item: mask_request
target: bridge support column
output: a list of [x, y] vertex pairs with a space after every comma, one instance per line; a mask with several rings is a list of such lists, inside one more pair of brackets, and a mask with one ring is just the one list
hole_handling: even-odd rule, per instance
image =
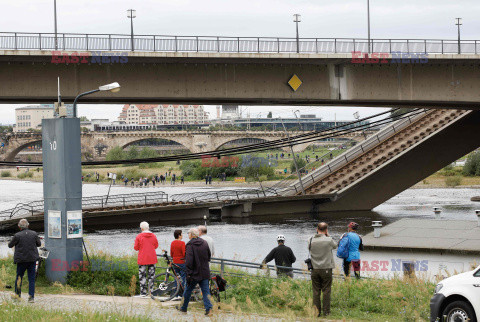
[[81, 156], [80, 139], [80, 120], [76, 118], [60, 118], [56, 119], [42, 119], [43, 180], [44, 198], [44, 220], [45, 246], [50, 253], [46, 261], [46, 275], [49, 280], [65, 283], [68, 271], [78, 269], [83, 261], [82, 240], [83, 231], [82, 210]]

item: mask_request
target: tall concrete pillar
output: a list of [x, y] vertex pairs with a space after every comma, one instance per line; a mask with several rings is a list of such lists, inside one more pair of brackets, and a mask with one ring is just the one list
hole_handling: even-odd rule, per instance
[[82, 208], [81, 158], [80, 137], [80, 120], [75, 118], [42, 119], [43, 186], [44, 194], [44, 218], [45, 246], [50, 253], [46, 263], [46, 275], [49, 280], [65, 283], [68, 271], [78, 269], [83, 259], [82, 245], [83, 225], [81, 212]]

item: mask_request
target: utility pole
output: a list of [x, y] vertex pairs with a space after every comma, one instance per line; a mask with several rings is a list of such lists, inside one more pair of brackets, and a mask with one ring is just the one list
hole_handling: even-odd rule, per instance
[[371, 53], [372, 51], [371, 44], [370, 27], [370, 9], [369, 0], [367, 0], [367, 11], [368, 29], [368, 53]]
[[54, 0], [54, 25], [55, 43], [55, 50], [59, 49], [58, 48], [58, 44], [57, 31], [57, 13], [56, 4], [56, 0]]
[[127, 10], [128, 14], [127, 17], [130, 18], [131, 22], [131, 51], [134, 51], [134, 40], [133, 23], [133, 18], [136, 18], [136, 10], [134, 9], [129, 9]]
[[301, 15], [299, 14], [294, 14], [294, 21], [296, 24], [296, 41], [297, 53], [299, 53], [299, 34], [298, 23], [301, 22]]
[[293, 145], [291, 144], [290, 137], [288, 131], [287, 131], [282, 118], [280, 116], [279, 118], [281, 122], [285, 133], [286, 133], [289, 144], [291, 151], [295, 167], [299, 181], [303, 196], [304, 194], [305, 196], [305, 192], [303, 184], [296, 159], [295, 154], [293, 149]]
[[461, 22], [462, 18], [454, 18], [456, 19], [456, 23], [455, 24], [457, 25], [458, 29], [458, 54], [461, 54], [461, 40], [460, 31], [460, 27], [462, 24]]

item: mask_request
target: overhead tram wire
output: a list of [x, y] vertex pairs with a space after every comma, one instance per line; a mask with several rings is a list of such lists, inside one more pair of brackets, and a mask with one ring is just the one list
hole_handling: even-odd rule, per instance
[[[103, 161], [94, 161], [82, 162], [82, 165], [103, 165], [126, 164], [132, 164], [158, 162], [198, 159], [204, 157], [219, 157], [223, 155], [231, 155], [250, 152], [257, 152], [267, 150], [274, 148], [282, 147], [316, 141], [320, 139], [332, 138], [344, 135], [349, 133], [374, 127], [381, 125], [391, 123], [423, 112], [419, 109], [414, 109], [413, 112], [409, 111], [395, 116], [390, 116], [380, 120], [370, 123], [351, 127], [347, 129], [342, 128], [389, 113], [399, 109], [394, 109], [341, 125], [324, 130], [311, 132], [292, 137], [290, 141], [287, 139], [282, 139], [260, 143], [253, 144], [219, 151], [209, 151], [205, 152], [184, 154], [180, 155], [154, 158], [125, 160]], [[22, 162], [0, 161], [0, 165], [11, 166], [42, 166], [42, 162]], [[327, 133], [323, 135], [319, 134]]]
[[[391, 111], [381, 113], [356, 121], [352, 122], [327, 130], [312, 132], [294, 137], [290, 141], [283, 139], [261, 143], [254, 144], [220, 151], [209, 151], [201, 153], [195, 153], [164, 157], [144, 159], [121, 160], [109, 161], [104, 161], [82, 162], [83, 165], [123, 164], [135, 164], [142, 163], [159, 162], [196, 159], [204, 157], [218, 157], [222, 155], [231, 155], [249, 152], [255, 152], [267, 150], [274, 148], [282, 147], [316, 141], [320, 139], [331, 138], [336, 137], [360, 130], [364, 130], [372, 127], [390, 123], [420, 113], [417, 108], [414, 112], [406, 112], [394, 117], [390, 116], [375, 122], [354, 127], [344, 130], [336, 130], [336, 132], [332, 132], [332, 129], [336, 129], [360, 122], [370, 118], [373, 118], [386, 113], [390, 113]], [[0, 165], [16, 166], [20, 165], [31, 166], [41, 166], [42, 164], [38, 162], [13, 162], [3, 161]], [[325, 135], [319, 137], [318, 133], [324, 133], [329, 132]], [[407, 116], [400, 117], [407, 114]]]
[[[198, 159], [204, 157], [219, 157], [222, 155], [231, 155], [250, 152], [255, 152], [267, 150], [274, 148], [282, 147], [316, 141], [320, 139], [331, 138], [341, 136], [353, 132], [367, 129], [372, 127], [390, 123], [408, 117], [421, 113], [416, 109], [412, 112], [408, 112], [400, 114], [394, 117], [391, 116], [372, 123], [356, 126], [347, 129], [332, 131], [334, 130], [369, 119], [377, 117], [383, 114], [390, 113], [391, 111], [384, 112], [339, 126], [325, 130], [313, 132], [292, 137], [290, 141], [283, 139], [272, 141], [248, 145], [246, 146], [222, 150], [223, 151], [211, 151], [163, 157], [143, 159], [122, 160], [108, 161], [99, 161], [83, 162], [82, 165], [126, 164], [132, 164], [158, 162]], [[42, 166], [41, 162], [18, 162], [0, 161], [0, 165], [15, 166], [21, 165], [24, 166]], [[328, 132], [328, 134], [321, 136], [317, 134]]]

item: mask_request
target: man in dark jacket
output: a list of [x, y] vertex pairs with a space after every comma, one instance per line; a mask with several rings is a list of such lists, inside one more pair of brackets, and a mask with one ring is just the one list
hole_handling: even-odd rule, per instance
[[18, 225], [20, 232], [16, 233], [8, 245], [9, 248], [15, 247], [14, 254], [14, 263], [17, 264], [17, 272], [15, 284], [15, 293], [21, 298], [21, 288], [25, 269], [28, 273], [29, 289], [29, 302], [34, 303], [35, 281], [35, 273], [36, 261], [39, 260], [39, 256], [37, 247], [41, 247], [41, 242], [39, 237], [36, 232], [28, 229], [29, 224], [26, 219], [21, 219]]
[[209, 263], [211, 256], [210, 250], [207, 242], [201, 238], [199, 238], [199, 232], [197, 228], [191, 228], [188, 233], [190, 240], [186, 245], [185, 259], [186, 275], [187, 285], [183, 295], [183, 304], [179, 310], [183, 312], [187, 312], [187, 310], [191, 295], [197, 284], [201, 287], [202, 294], [204, 305], [206, 311], [205, 315], [210, 315], [212, 307], [213, 307], [208, 297], [210, 295], [209, 288], [210, 271], [209, 267]]
[[[292, 249], [284, 245], [285, 241], [285, 237], [282, 235], [278, 235], [277, 238], [278, 246], [271, 251], [266, 257], [263, 261], [261, 267], [267, 263], [274, 259], [276, 266], [292, 267], [292, 263], [296, 262], [296, 258], [294, 255]], [[279, 277], [286, 276], [293, 278], [293, 272], [291, 269], [281, 268], [277, 268], [277, 273]]]

